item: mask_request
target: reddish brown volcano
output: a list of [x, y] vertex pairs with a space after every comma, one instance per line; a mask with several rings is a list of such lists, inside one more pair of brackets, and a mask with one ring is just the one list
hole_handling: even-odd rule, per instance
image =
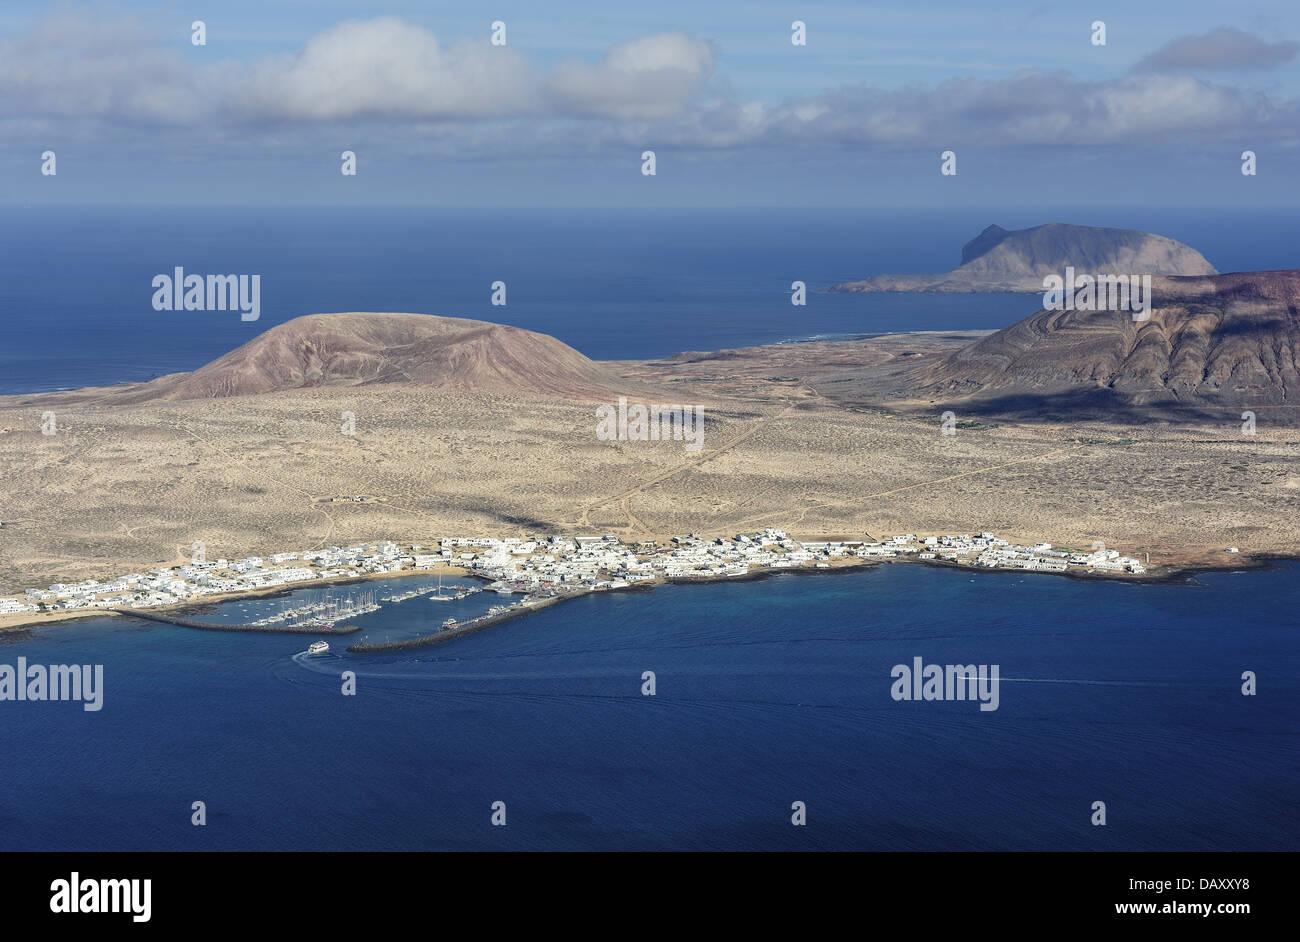
[[1300, 405], [1300, 271], [1234, 273], [1207, 277], [1153, 278], [1150, 319], [1135, 321], [1129, 312], [1042, 311], [934, 362], [920, 365], [906, 376], [901, 385], [915, 392], [937, 397], [971, 397], [1032, 405], [1035, 398], [1045, 401], [1055, 394], [1095, 391], [1127, 406], [1181, 405], [1218, 408], [1258, 405]]
[[623, 385], [619, 378], [556, 338], [519, 328], [466, 319], [403, 313], [343, 313], [302, 316], [269, 330], [240, 347], [193, 372], [169, 375], [122, 393], [126, 401], [232, 397], [307, 387], [398, 383], [495, 393], [551, 395], [566, 398], [605, 398]]

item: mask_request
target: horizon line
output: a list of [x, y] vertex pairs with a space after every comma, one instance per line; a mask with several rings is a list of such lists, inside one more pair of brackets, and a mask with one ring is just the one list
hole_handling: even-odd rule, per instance
[[[1037, 207], [1025, 205], [972, 204], [858, 203], [750, 204], [634, 203], [618, 204], [596, 203], [552, 204], [518, 203], [483, 204], [467, 203], [271, 203], [115, 202], [98, 202], [34, 204], [30, 202], [0, 200], [0, 210], [110, 209], [118, 210], [191, 209], [237, 209], [288, 210], [296, 209], [351, 210], [359, 209], [458, 210], [737, 210], [762, 211], [787, 210], [889, 210], [965, 212], [1033, 212]], [[1272, 202], [1242, 204], [1206, 203], [1202, 204], [1156, 203], [1136, 207], [1130, 202], [1120, 201], [1113, 203], [1084, 202], [1077, 204], [1056, 203], [1042, 208], [1044, 212], [1067, 210], [1093, 211], [1122, 210], [1126, 212], [1160, 210], [1213, 211], [1238, 210], [1267, 210], [1290, 211], [1300, 209], [1300, 201], [1290, 204]]]

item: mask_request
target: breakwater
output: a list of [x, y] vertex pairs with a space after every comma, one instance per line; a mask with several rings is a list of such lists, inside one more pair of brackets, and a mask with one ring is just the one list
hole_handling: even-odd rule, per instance
[[345, 649], [350, 653], [370, 653], [424, 647], [441, 643], [544, 609], [561, 602], [597, 593], [616, 592], [635, 592], [650, 591], [655, 583], [637, 583], [614, 588], [604, 587], [569, 590], [557, 595], [542, 598], [520, 604], [500, 613], [484, 615], [434, 633], [392, 642], [358, 642]]
[[588, 592], [575, 592], [545, 598], [513, 607], [504, 612], [481, 616], [459, 624], [455, 627], [441, 630], [435, 633], [392, 642], [358, 642], [345, 649], [350, 653], [370, 653], [424, 647], [445, 642], [464, 635], [478, 631], [551, 606], [559, 602], [589, 594]]
[[150, 621], [180, 626], [199, 630], [252, 633], [286, 634], [337, 635], [351, 634], [360, 630], [356, 625], [349, 625], [329, 627], [317, 626], [279, 626], [244, 624], [231, 624], [201, 621], [167, 613], [158, 613], [127, 609], [110, 609], [114, 614]]

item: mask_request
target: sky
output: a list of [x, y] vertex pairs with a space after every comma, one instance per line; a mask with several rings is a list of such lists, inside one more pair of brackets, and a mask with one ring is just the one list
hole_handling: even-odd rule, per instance
[[[963, 0], [892, 2], [573, 2], [344, 2], [340, 0], [43, 3], [12, 0], [0, 6], [0, 205], [848, 206], [901, 208], [1002, 205], [1295, 206], [1300, 200], [1300, 5], [1290, 2], [999, 2], [994, 10]], [[340, 173], [344, 150], [356, 154], [356, 175]], [[955, 174], [941, 174], [944, 151], [955, 153]], [[795, 20], [805, 25], [806, 45], [791, 43]], [[1242, 174], [1244, 151], [1255, 153], [1255, 175]], [[642, 173], [646, 150], [655, 153], [655, 175]], [[205, 44], [194, 44], [194, 21], [203, 21]], [[504, 24], [504, 45], [491, 42], [496, 21]]]

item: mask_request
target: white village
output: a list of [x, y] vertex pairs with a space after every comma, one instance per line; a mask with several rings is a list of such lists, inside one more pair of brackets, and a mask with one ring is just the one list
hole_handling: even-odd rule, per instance
[[411, 545], [404, 548], [391, 541], [345, 547], [284, 552], [264, 557], [199, 559], [184, 565], [122, 575], [105, 582], [94, 579], [27, 589], [22, 596], [0, 597], [0, 615], [78, 610], [150, 609], [193, 604], [225, 597], [392, 574], [454, 570], [479, 577], [500, 594], [524, 593], [525, 601], [559, 594], [625, 588], [641, 583], [725, 579], [751, 576], [768, 570], [825, 569], [899, 558], [976, 568], [1088, 574], [1143, 575], [1144, 564], [1115, 550], [1070, 551], [1041, 541], [1030, 546], [1016, 545], [991, 533], [923, 536], [902, 533], [882, 542], [795, 540], [779, 529], [771, 529], [711, 539], [693, 535], [675, 537], [663, 544], [653, 541], [625, 544], [616, 535], [521, 538], [456, 537], [440, 539], [435, 546]]

